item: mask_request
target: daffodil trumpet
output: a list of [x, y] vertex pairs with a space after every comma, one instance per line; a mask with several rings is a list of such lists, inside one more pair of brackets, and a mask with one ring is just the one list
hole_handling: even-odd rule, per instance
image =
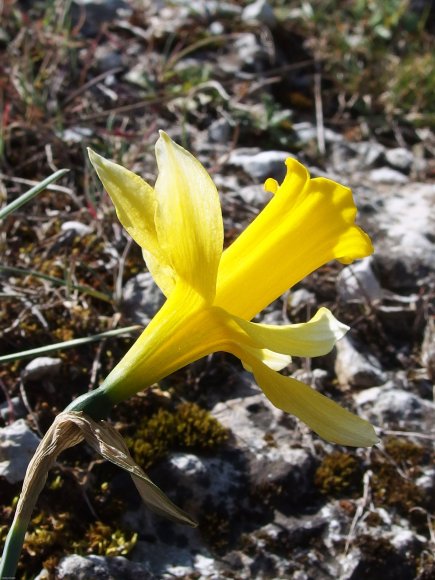
[[137, 175], [89, 150], [90, 160], [115, 206], [119, 220], [130, 235], [141, 247], [148, 268], [167, 300], [131, 348], [98, 389], [79, 398], [67, 408], [71, 411], [83, 411], [94, 417], [101, 416], [110, 406], [128, 398], [187, 364], [216, 351], [226, 351], [239, 358], [274, 405], [297, 416], [322, 437], [332, 442], [352, 446], [368, 446], [377, 442], [377, 436], [370, 424], [294, 378], [280, 374], [294, 356], [313, 357], [328, 353], [349, 328], [338, 321], [328, 309], [322, 308], [306, 323], [279, 326], [253, 323], [251, 319], [279, 296], [317, 268], [334, 259], [347, 264], [372, 253], [373, 249], [369, 237], [355, 223], [356, 210], [350, 189], [325, 178], [311, 178], [306, 168], [293, 158], [287, 158], [287, 174], [280, 185], [273, 179], [266, 180], [265, 187], [272, 195], [272, 199], [240, 236], [223, 252], [223, 226], [219, 196], [213, 181], [199, 161], [162, 131], [155, 147], [159, 173], [154, 188]]

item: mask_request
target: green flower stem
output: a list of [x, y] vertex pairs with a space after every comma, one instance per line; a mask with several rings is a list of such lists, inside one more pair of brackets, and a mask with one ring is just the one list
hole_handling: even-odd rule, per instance
[[94, 390], [80, 396], [73, 401], [66, 407], [65, 412], [82, 412], [89, 416], [96, 421], [107, 417], [111, 409], [115, 403], [107, 393], [104, 387], [104, 382], [101, 386]]
[[30, 513], [28, 518], [18, 517], [15, 515], [14, 520], [9, 531], [4, 545], [3, 556], [0, 562], [0, 580], [15, 579], [17, 567], [31, 513]]

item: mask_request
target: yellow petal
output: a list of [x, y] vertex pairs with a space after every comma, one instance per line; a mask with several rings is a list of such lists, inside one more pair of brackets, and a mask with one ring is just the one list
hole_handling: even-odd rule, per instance
[[373, 250], [370, 240], [364, 232], [354, 224], [356, 210], [350, 189], [325, 178], [310, 179], [307, 170], [294, 159], [287, 159], [287, 176], [265, 208], [230, 247], [223, 253], [219, 269], [215, 304], [242, 318], [250, 319], [287, 290], [317, 268], [334, 258], [346, 262], [369, 255]]
[[218, 265], [222, 253], [223, 241], [223, 227], [219, 197], [215, 185], [202, 165], [187, 151], [173, 142], [165, 133], [162, 132], [156, 146], [156, 155], [159, 168], [159, 174], [155, 187], [155, 193], [157, 201], [157, 209], [155, 219], [158, 238], [164, 253], [177, 276], [193, 288], [209, 302], [214, 298]]
[[239, 318], [234, 317], [237, 323], [252, 340], [256, 344], [263, 348], [285, 355], [305, 357], [312, 357], [324, 355], [331, 351], [337, 341], [345, 335], [349, 327], [339, 322], [327, 308], [320, 308], [313, 318], [309, 322], [282, 326], [252, 323]]
[[117, 164], [107, 160], [88, 148], [89, 157], [93, 166], [111, 199], [114, 204], [119, 220], [130, 235], [141, 247], [149, 270], [166, 296], [172, 291], [175, 281], [174, 273], [158, 241], [154, 220], [156, 209], [156, 201], [153, 188], [140, 177], [132, 172]]
[[206, 301], [189, 286], [181, 282], [177, 284], [170, 296], [129, 350], [104, 381], [103, 386], [105, 392], [113, 404], [123, 400], [142, 390], [190, 363], [219, 350], [226, 350], [222, 347], [228, 340], [228, 334], [221, 310], [208, 306]]
[[[249, 353], [254, 357], [266, 365], [271, 369], [275, 371], [279, 371], [283, 369], [290, 364], [292, 360], [291, 356], [275, 352], [271, 350], [264, 348], [262, 349], [258, 348], [254, 348], [250, 346], [243, 345], [243, 350]], [[252, 372], [252, 368], [246, 363], [242, 359], [242, 363], [245, 369]]]
[[253, 369], [255, 379], [266, 395], [275, 406], [296, 416], [304, 422], [321, 437], [331, 442], [349, 446], [371, 446], [378, 442], [373, 426], [368, 422], [353, 414], [311, 388], [307, 385], [289, 377], [285, 377], [271, 370], [262, 364], [251, 360], [250, 365]]

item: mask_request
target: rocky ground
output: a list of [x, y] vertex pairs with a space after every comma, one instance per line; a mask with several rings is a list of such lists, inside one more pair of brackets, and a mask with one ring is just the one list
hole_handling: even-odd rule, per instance
[[[218, 353], [165, 380], [161, 385], [115, 410], [112, 419], [154, 481], [200, 523], [197, 529], [188, 529], [159, 518], [140, 505], [127, 477], [101, 463], [84, 447], [67, 453], [50, 477], [28, 535], [19, 575], [29, 578], [242, 578], [430, 580], [435, 574], [434, 378], [435, 374], [435, 198], [432, 127], [396, 122], [385, 111], [383, 121], [339, 104], [353, 95], [332, 91], [330, 76], [323, 70], [325, 91], [319, 99], [312, 37], [300, 38], [287, 21], [299, 18], [296, 2], [284, 19], [285, 2], [192, 2], [130, 3], [119, 1], [102, 3], [74, 2], [71, 17], [81, 46], [77, 56], [87, 72], [74, 92], [47, 97], [63, 104], [64, 123], [45, 131], [45, 149], [33, 134], [49, 112], [27, 108], [20, 126], [17, 109], [8, 109], [14, 125], [7, 139], [2, 174], [8, 197], [16, 194], [17, 175], [36, 180], [39, 171], [67, 165], [74, 171], [63, 189], [49, 193], [7, 222], [2, 243], [2, 263], [9, 268], [33, 269], [56, 278], [64, 277], [74, 255], [71, 281], [108, 293], [107, 303], [76, 289], [3, 269], [0, 275], [3, 296], [1, 349], [5, 354], [133, 323], [146, 324], [164, 300], [140, 262], [140, 255], [119, 230], [109, 204], [84, 168], [83, 145], [89, 144], [152, 180], [156, 171], [150, 146], [159, 127], [189, 147], [211, 171], [221, 194], [227, 239], [229, 243], [268, 201], [261, 184], [268, 177], [282, 178], [283, 161], [290, 153], [305, 162], [313, 175], [326, 175], [353, 187], [361, 225], [372, 235], [375, 255], [350, 266], [329, 264], [303, 281], [259, 315], [266, 322], [304, 321], [322, 304], [352, 328], [331, 355], [308, 361], [297, 359], [288, 371], [375, 424], [381, 441], [372, 449], [349, 449], [325, 443], [294, 418], [274, 408], [235, 360]], [[97, 346], [3, 365], [0, 376], [4, 400], [1, 406], [0, 486], [3, 502], [0, 525], [3, 538], [28, 460], [53, 417], [76, 395], [97, 384], [132, 340], [110, 341]], [[167, 437], [173, 422], [192, 418], [195, 442]], [[35, 156], [18, 162], [16, 146], [26, 147]], [[23, 49], [15, 36], [13, 53]], [[14, 5], [26, 14], [25, 2]], [[80, 21], [85, 5], [88, 17]], [[134, 445], [143, 440], [141, 453]]]

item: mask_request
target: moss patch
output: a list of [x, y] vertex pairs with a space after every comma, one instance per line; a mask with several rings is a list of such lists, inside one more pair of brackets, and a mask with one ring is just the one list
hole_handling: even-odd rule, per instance
[[[105, 523], [98, 521], [89, 523], [85, 518], [79, 519], [75, 512], [57, 511], [53, 508], [53, 511], [40, 510], [33, 517], [26, 535], [18, 570], [21, 578], [33, 578], [44, 566], [52, 575], [60, 559], [69, 553], [76, 553], [82, 555], [95, 554], [103, 556], [126, 556], [135, 546], [137, 539], [137, 534], [121, 529], [116, 522]], [[0, 526], [0, 538], [1, 542], [5, 541], [8, 526]]]
[[325, 457], [316, 471], [314, 481], [316, 486], [322, 494], [335, 497], [340, 497], [352, 495], [360, 495], [362, 488], [362, 470], [360, 462], [358, 458], [352, 454], [339, 452], [334, 452]]
[[146, 469], [173, 450], [209, 451], [225, 442], [228, 438], [228, 430], [224, 427], [204, 409], [193, 403], [182, 403], [173, 410], [159, 409], [150, 417], [142, 419], [138, 428], [132, 436], [126, 437], [126, 442], [136, 462]]
[[426, 509], [431, 509], [431, 496], [423, 493], [421, 489], [415, 484], [415, 480], [422, 472], [421, 467], [429, 464], [433, 460], [432, 453], [424, 446], [406, 439], [392, 438], [387, 438], [384, 444], [385, 456], [378, 453], [374, 456], [372, 465], [373, 475], [371, 482], [373, 497], [376, 504], [386, 507], [394, 507], [400, 514], [409, 516], [417, 525], [422, 516], [419, 510], [411, 511], [415, 506], [420, 506]]

